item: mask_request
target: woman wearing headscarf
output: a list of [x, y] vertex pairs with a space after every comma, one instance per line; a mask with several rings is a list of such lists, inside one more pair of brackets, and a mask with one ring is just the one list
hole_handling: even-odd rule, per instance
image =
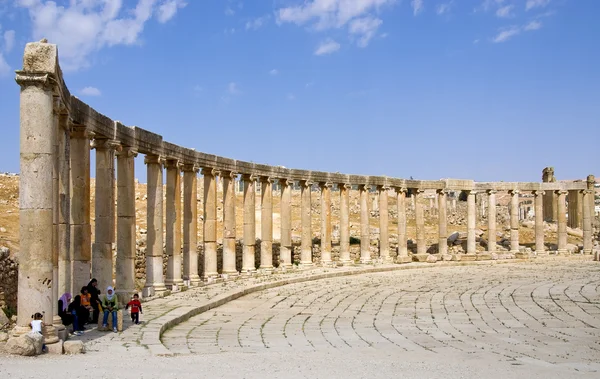
[[99, 312], [99, 306], [100, 302], [99, 298], [100, 294], [100, 290], [97, 287], [98, 283], [97, 279], [94, 278], [90, 280], [87, 286], [88, 293], [90, 294], [90, 305], [93, 310], [92, 315], [92, 319], [91, 324], [98, 324]]
[[73, 316], [68, 310], [69, 303], [71, 302], [71, 293], [64, 293], [58, 301], [58, 314], [62, 321], [62, 324], [66, 326], [70, 325], [73, 321]]
[[109, 286], [107, 289], [106, 293], [102, 298], [102, 307], [104, 311], [103, 322], [103, 326], [105, 329], [108, 325], [108, 318], [110, 312], [112, 315], [112, 320], [113, 332], [117, 333], [117, 312], [119, 307], [118, 300], [117, 296], [115, 295], [113, 287]]

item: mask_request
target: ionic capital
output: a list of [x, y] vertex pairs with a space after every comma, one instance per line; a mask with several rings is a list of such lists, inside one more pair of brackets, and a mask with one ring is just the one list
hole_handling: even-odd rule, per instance
[[520, 191], [516, 189], [512, 189], [514, 190], [509, 190], [508, 192], [510, 195], [514, 196], [516, 195], [517, 197], [520, 193]]
[[239, 174], [233, 171], [222, 171], [221, 175], [219, 175], [223, 178], [228, 177], [226, 178], [233, 179], [235, 178]]
[[490, 190], [486, 190], [486, 193], [489, 195], [494, 195], [499, 191], [492, 189], [488, 189]]
[[203, 168], [201, 170], [202, 175], [207, 176], [211, 176], [213, 177], [219, 174], [219, 171], [213, 168], [207, 167]]
[[46, 73], [36, 73], [21, 71], [17, 71], [16, 74], [15, 80], [21, 88], [25, 88], [31, 86], [33, 86], [47, 90], [53, 90], [56, 83], [54, 79], [50, 74]]
[[563, 195], [563, 196], [568, 194], [568, 191], [564, 190], [557, 190], [554, 192], [558, 195]]
[[92, 149], [101, 150], [99, 151], [108, 150], [113, 150], [118, 151], [122, 149], [122, 147], [118, 140], [107, 139], [96, 138], [92, 140], [90, 145]]
[[241, 175], [243, 181], [246, 182], [254, 182], [258, 180], [258, 176], [254, 174], [249, 174], [245, 173]]
[[438, 195], [442, 195], [447, 196], [449, 194], [450, 190], [443, 188], [445, 189], [437, 189], [436, 192]]
[[350, 190], [352, 187], [352, 185], [348, 183], [340, 183], [339, 182], [338, 187], [341, 191], [342, 189], [346, 190]]
[[117, 157], [123, 157], [127, 158], [132, 157], [136, 157], [138, 153], [136, 149], [134, 147], [126, 146], [121, 145], [119, 149], [116, 149], [116, 153]]
[[415, 194], [418, 195], [422, 195], [425, 191], [426, 190], [418, 188], [416, 189], [415, 190]]
[[307, 188], [312, 186], [313, 182], [309, 180], [300, 180], [299, 182], [300, 186]]
[[280, 177], [279, 182], [282, 187], [286, 187], [291, 185], [295, 182], [293, 180], [286, 178], [281, 178]]
[[160, 164], [161, 166], [164, 165], [165, 161], [165, 158], [159, 155], [149, 155], [147, 154], [144, 159], [144, 163], [148, 165], [149, 164]]
[[199, 170], [199, 167], [192, 163], [183, 163], [182, 166], [182, 171], [185, 172], [193, 172], [197, 174]]
[[358, 187], [359, 191], [368, 191], [370, 186], [366, 184], [359, 184]]
[[379, 192], [384, 192], [390, 190], [390, 187], [387, 185], [378, 185], [377, 188]]
[[165, 168], [168, 169], [176, 169], [180, 171], [182, 170], [183, 164], [180, 160], [176, 159], [171, 159], [167, 158], [165, 161]]
[[67, 115], [67, 109], [65, 105], [60, 96], [54, 96], [53, 100], [53, 113], [56, 115]]
[[396, 193], [401, 194], [406, 194], [407, 192], [407, 188], [403, 187], [394, 187], [394, 191], [395, 189]]
[[581, 193], [585, 195], [589, 195], [594, 193], [596, 191], [594, 191], [590, 189], [584, 189], [586, 190], [581, 190]]
[[533, 191], [532, 191], [534, 195], [535, 196], [537, 197], [542, 196], [546, 193], [545, 192], [544, 190], [535, 190]]
[[88, 128], [84, 125], [78, 124], [73, 124], [73, 123], [69, 121], [68, 123], [68, 127], [70, 130], [70, 137], [76, 139], [92, 139], [95, 135], [95, 133], [93, 132]]
[[331, 189], [333, 186], [334, 185], [330, 182], [321, 182], [320, 181], [319, 186], [321, 189], [322, 190], [326, 188]]

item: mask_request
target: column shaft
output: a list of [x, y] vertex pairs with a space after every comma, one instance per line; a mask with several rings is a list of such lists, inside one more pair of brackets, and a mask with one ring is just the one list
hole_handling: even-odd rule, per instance
[[166, 166], [167, 183], [166, 190], [166, 204], [165, 208], [166, 216], [166, 252], [168, 260], [165, 284], [170, 287], [183, 285], [182, 272], [182, 258], [181, 254], [182, 246], [181, 200], [181, 164], [176, 160], [168, 160]]
[[146, 295], [159, 294], [166, 291], [163, 276], [163, 164], [164, 160], [160, 156], [147, 155], [145, 161], [147, 168], [147, 239], [146, 262], [146, 283], [145, 285]]
[[117, 247], [116, 270], [116, 292], [120, 301], [129, 300], [135, 289], [136, 224], [135, 183], [135, 158], [137, 153], [132, 147], [124, 147], [121, 151], [117, 153]]
[[59, 117], [59, 155], [58, 159], [59, 163], [59, 219], [58, 232], [59, 236], [58, 269], [58, 291], [61, 296], [64, 293], [73, 293], [71, 277], [72, 271], [70, 249], [70, 182], [70, 139], [68, 127], [68, 116], [62, 113]]
[[215, 175], [219, 173], [214, 170], [209, 168], [201, 170], [204, 177], [204, 230], [203, 234], [204, 238], [204, 271], [202, 277], [205, 279], [218, 276], [217, 267], [217, 207], [217, 191]]
[[593, 209], [590, 205], [592, 199], [593, 201], [593, 191], [588, 189], [583, 191], [583, 251], [584, 254], [591, 254], [593, 249], [592, 232], [592, 215]]
[[467, 254], [476, 254], [476, 232], [475, 234], [476, 226], [476, 204], [475, 200], [476, 192], [471, 190], [465, 192], [468, 194], [467, 199]]
[[340, 262], [343, 264], [348, 264], [351, 262], [350, 255], [350, 247], [349, 240], [350, 236], [349, 231], [349, 208], [350, 204], [349, 197], [349, 193], [351, 186], [347, 184], [337, 184], [340, 191]]
[[321, 191], [321, 262], [324, 264], [328, 264], [332, 262], [331, 253], [331, 230], [331, 183], [320, 183]]
[[438, 247], [438, 251], [440, 255], [446, 255], [448, 252], [448, 247], [447, 240], [448, 236], [447, 227], [447, 192], [444, 190], [437, 191], [438, 207], [438, 216], [439, 232]]
[[511, 252], [515, 253], [519, 252], [519, 191], [514, 190], [508, 192], [511, 196], [510, 209], [510, 244]]
[[[256, 203], [256, 186], [255, 181], [256, 179], [253, 175], [243, 174], [244, 188], [244, 225], [243, 240], [244, 238], [242, 265], [242, 272], [249, 273], [256, 271], [255, 255], [256, 235], [256, 216], [255, 211]], [[282, 229], [283, 227], [283, 209], [282, 211]]]
[[312, 236], [311, 213], [311, 191], [312, 183], [304, 180], [300, 181], [301, 191], [301, 262], [302, 266], [307, 267], [312, 266]]
[[293, 253], [292, 244], [292, 235], [291, 224], [292, 218], [291, 195], [291, 182], [286, 179], [280, 180], [281, 192], [281, 211], [280, 209], [281, 214], [280, 218], [281, 222], [280, 251], [280, 263], [283, 267], [290, 268], [292, 265], [292, 257]]
[[198, 227], [198, 211], [197, 178], [198, 168], [192, 164], [185, 164], [183, 167], [184, 174], [183, 215], [183, 262], [184, 278], [190, 281], [190, 285], [194, 286], [198, 286], [200, 282], [198, 263], [198, 245], [197, 241]]
[[223, 274], [238, 274], [236, 267], [236, 215], [235, 213], [236, 203], [234, 187], [237, 174], [225, 171], [227, 172], [223, 172], [223, 212]]
[[545, 254], [544, 237], [544, 217], [543, 213], [544, 195], [544, 191], [539, 190], [534, 192], [535, 221], [535, 250], [537, 255]]
[[423, 210], [423, 190], [419, 189], [415, 191], [415, 196], [414, 200], [415, 206], [416, 230], [417, 254], [427, 254], [427, 249], [425, 235], [424, 208]]
[[496, 230], [496, 217], [497, 213], [496, 204], [496, 190], [489, 190], [488, 193], [488, 244], [487, 249], [489, 253], [494, 253], [496, 250], [497, 239]]
[[567, 225], [566, 196], [568, 192], [561, 190], [556, 192], [558, 201], [557, 208], [557, 214], [558, 224], [557, 228], [558, 238], [558, 254], [566, 254], [567, 252], [566, 248], [567, 242], [567, 233], [566, 229]]
[[272, 193], [272, 182], [271, 178], [265, 177], [261, 177], [261, 255], [260, 270], [272, 271], [273, 267], [273, 253], [272, 249], [273, 237], [273, 216]]
[[370, 240], [369, 210], [369, 190], [368, 186], [364, 185], [359, 185], [360, 201], [360, 235], [361, 239], [360, 248], [360, 263], [371, 263]]
[[388, 195], [389, 187], [382, 186], [378, 187], [379, 197], [379, 210], [380, 232], [380, 244], [379, 242], [380, 256], [384, 262], [390, 262], [391, 260], [389, 245], [389, 223], [388, 200]]

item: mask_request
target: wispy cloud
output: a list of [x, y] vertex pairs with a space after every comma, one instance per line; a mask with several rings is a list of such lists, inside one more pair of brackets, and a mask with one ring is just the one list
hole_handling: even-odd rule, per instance
[[[177, 14], [178, 9], [183, 8], [188, 4], [182, 0], [169, 0], [164, 2], [157, 8], [157, 18], [160, 23], [165, 23], [173, 18]], [[121, 1], [111, 1], [117, 3]], [[106, 2], [111, 2], [110, 0]]]
[[439, 4], [437, 5], [436, 10], [437, 15], [443, 15], [449, 13], [453, 5], [453, 1], [450, 1], [450, 2]]
[[235, 11], [229, 6], [227, 6], [224, 12], [225, 14], [225, 15], [229, 16], [233, 16], [235, 13]]
[[5, 31], [3, 36], [4, 40], [4, 49], [7, 53], [11, 51], [14, 45], [15, 35], [15, 31], [13, 30], [8, 30], [6, 31]]
[[273, 76], [275, 76], [279, 74], [279, 70], [275, 69], [273, 69], [269, 71], [269, 74]]
[[525, 5], [525, 9], [528, 11], [532, 9], [546, 7], [550, 2], [550, 0], [527, 0]]
[[8, 64], [4, 58], [3, 54], [0, 51], [0, 77], [3, 77], [8, 76], [11, 70], [10, 66]]
[[349, 34], [358, 36], [358, 40], [357, 45], [363, 48], [367, 46], [383, 22], [381, 19], [368, 16], [363, 18], [352, 20], [349, 26]]
[[246, 30], [257, 30], [259, 29], [267, 23], [271, 16], [267, 15], [265, 16], [259, 17], [254, 19], [247, 22], [245, 26]]
[[514, 5], [505, 5], [507, 6], [500, 7], [496, 12], [496, 16], [500, 18], [505, 18], [512, 17], [513, 15], [512, 10], [513, 12]]
[[540, 29], [542, 26], [542, 22], [535, 20], [530, 22], [524, 27], [525, 32], [526, 31], [531, 31]]
[[86, 87], [85, 87], [79, 91], [81, 95], [86, 96], [101, 96], [101, 92], [98, 88], [89, 86], [88, 86]]
[[238, 84], [234, 82], [230, 82], [228, 85], [227, 90], [228, 94], [233, 95], [239, 95], [242, 93], [238, 86]]
[[522, 32], [534, 31], [539, 29], [542, 27], [542, 23], [540, 21], [534, 20], [523, 26], [514, 25], [504, 28], [500, 29], [498, 33], [492, 40], [494, 43], [498, 43], [505, 42], [514, 37], [518, 35]]
[[340, 44], [335, 41], [331, 39], [327, 39], [327, 40], [321, 42], [313, 54], [318, 56], [330, 54], [335, 52], [339, 50], [341, 46]]
[[413, 11], [414, 16], [418, 15], [420, 13], [424, 10], [423, 0], [412, 0], [411, 3], [411, 4]]
[[288, 93], [287, 96], [286, 96], [289, 101], [292, 101], [296, 99], [296, 96], [292, 93]]

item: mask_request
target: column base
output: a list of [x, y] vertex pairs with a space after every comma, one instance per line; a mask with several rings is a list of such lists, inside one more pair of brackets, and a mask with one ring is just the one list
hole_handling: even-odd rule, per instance
[[193, 275], [188, 278], [190, 287], [195, 287], [200, 286], [200, 284], [202, 281], [199, 275]]
[[[53, 326], [43, 326], [44, 344], [53, 344], [59, 341], [56, 328]], [[11, 336], [15, 337], [19, 337], [32, 331], [29, 326], [16, 326], [11, 332]]]
[[408, 263], [412, 262], [412, 257], [408, 256], [398, 256], [395, 261], [396, 263], [405, 264], [403, 263]]
[[251, 276], [254, 274], [256, 274], [256, 268], [254, 267], [250, 267], [252, 268], [242, 268], [240, 275]]
[[165, 283], [166, 288], [169, 288], [173, 286], [173, 285], [181, 287], [184, 283], [183, 279], [176, 279], [172, 280], [166, 280]]
[[312, 261], [310, 262], [300, 262], [298, 266], [303, 269], [312, 268], [314, 265]]
[[219, 277], [225, 280], [229, 279], [231, 277], [236, 277], [240, 275], [240, 273], [236, 271], [229, 271], [225, 272], [222, 272]]
[[257, 273], [262, 274], [269, 275], [273, 273], [274, 267], [272, 266], [260, 266], [258, 270], [257, 269]]
[[207, 281], [210, 279], [218, 278], [219, 276], [218, 272], [206, 272], [208, 273], [204, 273], [201, 278], [202, 278], [203, 281]]
[[548, 251], [544, 250], [540, 250], [542, 251], [535, 251], [535, 255], [538, 256], [546, 256], [548, 255]]
[[564, 249], [560, 249], [555, 252], [559, 255], [570, 255], [568, 251], [569, 250]]
[[117, 295], [118, 300], [121, 305], [126, 304], [130, 301], [133, 296], [133, 294], [137, 293], [135, 290], [131, 289], [132, 290], [127, 290], [115, 291], [116, 297]]

